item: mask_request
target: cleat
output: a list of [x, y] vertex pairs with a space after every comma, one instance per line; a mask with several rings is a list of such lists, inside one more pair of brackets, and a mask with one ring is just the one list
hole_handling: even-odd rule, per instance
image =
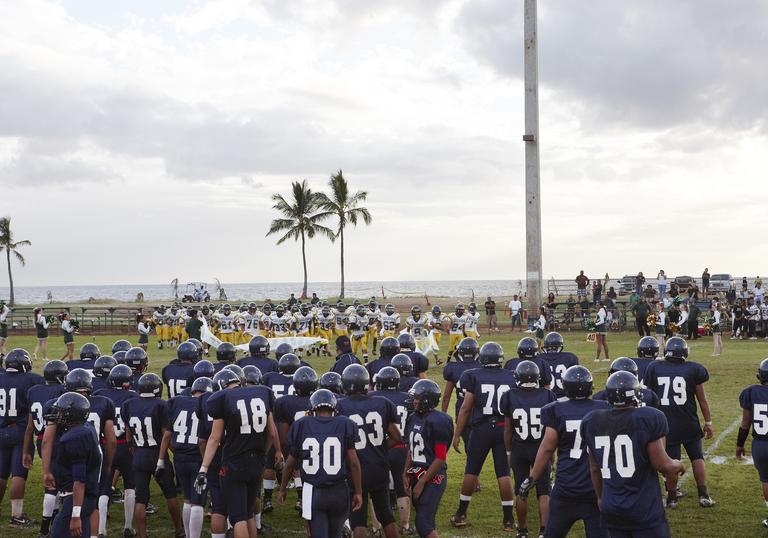
[[157, 512], [157, 508], [151, 503], [147, 503], [146, 508], [146, 514], [151, 515], [156, 514]]
[[716, 504], [714, 500], [711, 497], [707, 496], [705, 497], [703, 496], [699, 498], [699, 506], [704, 508], [708, 507], [712, 507]]
[[50, 532], [47, 534], [43, 534], [41, 531], [38, 535], [38, 538], [51, 538], [51, 536]]
[[674, 509], [678, 507], [678, 499], [674, 498], [668, 498], [666, 502], [666, 505], [667, 509]]
[[350, 527], [346, 522], [345, 524], [342, 533], [343, 538], [352, 538], [352, 531]]
[[273, 511], [273, 505], [271, 500], [264, 500], [262, 510], [263, 513], [269, 513]]
[[460, 528], [466, 527], [468, 525], [467, 518], [465, 514], [460, 514], [456, 513], [450, 518], [450, 522], [453, 527]]
[[133, 529], [125, 528], [123, 532], [123, 537], [126, 538], [133, 538], [137, 536], [137, 532]]
[[[518, 529], [517, 531], [516, 538], [528, 538], [528, 530], [526, 529]], [[507, 530], [506, 526], [506, 522], [505, 525], [505, 530]]]
[[687, 491], [682, 490], [678, 488], [676, 491], [676, 495], [677, 499], [680, 499], [685, 497], [688, 495]]
[[762, 522], [763, 527], [768, 528], [768, 519], [764, 519]]
[[[515, 525], [513, 520], [508, 520], [503, 522], [503, 530], [506, 532], [515, 532], [516, 530]], [[528, 534], [527, 533], [527, 529], [523, 529], [524, 533], [524, 537], [527, 538]], [[519, 537], [519, 532], [518, 535]]]
[[301, 500], [297, 500], [294, 506], [295, 510], [300, 513], [302, 512], [302, 502]]
[[9, 525], [12, 528], [17, 528], [21, 529], [28, 528], [37, 523], [28, 517], [26, 513], [22, 513], [21, 517], [11, 517]]
[[403, 536], [417, 536], [417, 534], [412, 528], [408, 527], [409, 528], [402, 527], [400, 530], [400, 535]]

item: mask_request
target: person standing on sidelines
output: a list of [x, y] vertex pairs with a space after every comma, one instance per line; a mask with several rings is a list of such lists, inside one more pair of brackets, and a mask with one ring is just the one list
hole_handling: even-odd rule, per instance
[[7, 322], [8, 316], [11, 312], [10, 308], [6, 305], [4, 301], [0, 300], [0, 361], [2, 361], [7, 353], [6, 347], [8, 336], [7, 327], [8, 329]]
[[39, 354], [42, 354], [42, 359], [47, 361], [48, 340], [50, 323], [49, 318], [45, 316], [43, 308], [39, 307], [34, 309], [33, 313], [36, 330], [37, 342], [33, 353], [33, 357], [36, 361], [39, 357]]
[[[139, 313], [136, 320], [137, 322], [137, 329], [139, 334], [139, 338], [138, 342], [140, 347], [145, 351], [147, 350], [149, 341], [149, 334], [152, 329], [152, 325], [150, 321], [146, 320], [144, 314]], [[162, 349], [162, 343], [158, 338], [158, 343], [159, 349]], [[163, 328], [162, 324], [160, 327]]]
[[605, 358], [602, 360], [609, 361], [609, 353], [607, 344], [608, 324], [608, 315], [606, 309], [601, 301], [596, 301], [595, 305], [597, 309], [595, 325], [596, 341], [596, 355], [595, 362], [600, 361], [601, 350], [604, 350]]
[[587, 297], [587, 287], [590, 283], [590, 279], [585, 275], [582, 269], [579, 274], [575, 279], [577, 287], [577, 297], [580, 299]]
[[514, 294], [512, 299], [509, 304], [510, 315], [511, 323], [511, 330], [514, 331], [517, 325], [522, 333], [522, 329], [523, 331], [521, 318], [522, 304], [518, 295]]
[[60, 324], [60, 328], [63, 335], [63, 338], [66, 350], [61, 360], [69, 360], [74, 358], [74, 336], [76, 329], [75, 325], [69, 320], [69, 313], [64, 312], [59, 315]]
[[[752, 459], [762, 486], [763, 497], [768, 508], [768, 426], [765, 420], [768, 408], [768, 359], [763, 359], [759, 365], [757, 375], [758, 384], [754, 384], [744, 389], [739, 396], [739, 402], [742, 409], [742, 418], [736, 442], [736, 459], [743, 462], [746, 458], [745, 443], [752, 428]], [[763, 526], [768, 528], [768, 518], [761, 521]]]
[[611, 538], [638, 538], [643, 537], [668, 538], [670, 534], [658, 480], [658, 473], [664, 474], [668, 491], [675, 492], [678, 476], [684, 472], [684, 467], [679, 460], [670, 458], [665, 451], [665, 437], [670, 430], [663, 413], [651, 407], [639, 407], [640, 383], [631, 372], [620, 371], [611, 375], [606, 382], [607, 401], [612, 408], [592, 411], [581, 421], [580, 432], [587, 448], [591, 476], [598, 501], [602, 520]]
[[486, 301], [484, 305], [487, 319], [488, 323], [488, 327], [489, 333], [492, 331], [498, 332], [499, 330], [497, 325], [496, 308], [496, 304], [492, 297], [488, 296]]
[[707, 267], [702, 274], [702, 290], [704, 299], [708, 298], [709, 291], [710, 287], [710, 279], [711, 277]]

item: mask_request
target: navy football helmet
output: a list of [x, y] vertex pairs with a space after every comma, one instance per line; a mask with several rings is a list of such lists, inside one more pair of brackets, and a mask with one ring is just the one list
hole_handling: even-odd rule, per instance
[[206, 360], [201, 360], [194, 365], [193, 370], [193, 378], [196, 379], [203, 377], [211, 378], [212, 379], [216, 372], [214, 365], [210, 361]]
[[117, 365], [117, 361], [113, 357], [109, 355], [103, 355], [95, 360], [93, 370], [93, 375], [98, 378], [105, 379], [107, 378], [112, 368]]
[[335, 394], [329, 390], [321, 388], [313, 393], [310, 398], [310, 408], [313, 413], [318, 409], [323, 408], [329, 409], [335, 412], [337, 401]]
[[213, 392], [213, 381], [206, 377], [200, 377], [194, 381], [191, 387], [191, 392], [193, 395], [197, 393]]
[[213, 379], [213, 383], [219, 390], [223, 390], [231, 386], [241, 386], [241, 381], [237, 374], [234, 371], [226, 369], [222, 369], [215, 375]]
[[68, 371], [66, 363], [60, 360], [51, 360], [44, 366], [43, 373], [44, 380], [48, 384], [63, 384]]
[[69, 372], [65, 378], [65, 387], [68, 392], [80, 392], [90, 394], [93, 388], [92, 379], [92, 375], [87, 370], [80, 368], [75, 368]]
[[224, 362], [233, 363], [236, 359], [236, 349], [234, 345], [228, 342], [223, 342], [216, 350], [216, 357], [219, 362]]
[[341, 376], [344, 393], [348, 395], [357, 394], [365, 394], [367, 391], [370, 384], [370, 379], [369, 374], [366, 368], [359, 364], [349, 364], [343, 371]]
[[665, 344], [664, 355], [664, 359], [672, 361], [684, 361], [688, 356], [689, 351], [687, 343], [684, 339], [675, 336], [670, 338]]
[[326, 372], [320, 377], [319, 382], [319, 388], [328, 390], [335, 394], [343, 394], [343, 387], [341, 375], [336, 372]]
[[308, 366], [303, 366], [298, 368], [293, 375], [293, 386], [297, 395], [302, 396], [308, 396], [317, 389], [318, 383], [318, 376], [314, 369]]
[[278, 362], [278, 371], [285, 375], [293, 375], [301, 366], [301, 361], [295, 354], [291, 353], [287, 353], [282, 355]]
[[413, 363], [409, 356], [403, 353], [398, 353], [390, 360], [390, 365], [398, 371], [401, 377], [406, 376], [408, 377], [413, 376], [414, 368]]
[[463, 362], [472, 362], [476, 360], [479, 354], [480, 347], [477, 341], [474, 338], [466, 337], [461, 340], [456, 349], [455, 354], [457, 358]]
[[127, 352], [125, 351], [117, 351], [112, 355], [115, 360], [116, 360], [117, 364], [126, 364], [126, 358]]
[[517, 353], [519, 358], [524, 359], [530, 359], [536, 356], [538, 350], [538, 346], [537, 341], [530, 337], [523, 337], [519, 342], [517, 348]]
[[281, 357], [287, 354], [293, 354], [294, 352], [293, 346], [287, 343], [280, 343], [275, 350], [275, 359], [279, 361]]
[[110, 372], [107, 379], [109, 386], [117, 389], [128, 390], [132, 388], [133, 379], [131, 368], [124, 364], [117, 364]]
[[539, 386], [540, 372], [538, 365], [534, 362], [529, 360], [522, 360], [517, 366], [515, 370], [515, 375], [518, 385], [522, 388], [535, 388]]
[[198, 339], [194, 338], [189, 338], [186, 342], [192, 343], [195, 347], [197, 349], [198, 355], [194, 362], [199, 361], [197, 360], [202, 360], [204, 353], [204, 349], [202, 344]]
[[222, 369], [224, 370], [228, 370], [232, 371], [237, 375], [240, 380], [241, 384], [243, 384], [245, 380], [244, 370], [238, 365], [234, 364], [228, 364]]
[[162, 397], [163, 383], [160, 377], [153, 373], [145, 373], [139, 379], [137, 385], [137, 391], [140, 395], [151, 394], [155, 397], [160, 398]]
[[641, 399], [641, 387], [637, 377], [631, 373], [626, 371], [619, 371], [610, 375], [607, 380], [605, 392], [608, 403], [613, 407], [637, 407]]
[[390, 365], [381, 369], [374, 377], [374, 387], [378, 390], [385, 390], [396, 391], [399, 389], [400, 379], [400, 374], [398, 370]]
[[47, 421], [55, 423], [63, 432], [73, 427], [85, 423], [89, 415], [90, 407], [90, 403], [88, 399], [81, 394], [73, 392], [68, 392], [61, 395], [53, 405], [49, 414], [44, 417]]
[[412, 352], [416, 350], [416, 342], [414, 337], [409, 333], [403, 333], [398, 336], [397, 340], [401, 351], [408, 350]]
[[5, 358], [6, 370], [18, 372], [29, 372], [32, 368], [32, 362], [29, 353], [25, 350], [17, 347], [8, 353]]
[[543, 344], [543, 349], [548, 352], [561, 352], [564, 347], [564, 340], [561, 334], [554, 331], [547, 334], [544, 339]]
[[250, 355], [254, 357], [266, 357], [270, 350], [270, 345], [268, 340], [266, 337], [259, 335], [252, 337], [248, 346]]
[[637, 356], [640, 358], [656, 359], [658, 357], [660, 349], [658, 341], [653, 336], [644, 336], [639, 341], [637, 345]]
[[562, 375], [561, 380], [565, 394], [570, 399], [584, 399], [589, 397], [593, 391], [593, 378], [591, 373], [586, 367], [579, 365], [575, 365], [568, 368]]
[[194, 343], [186, 341], [182, 343], [178, 346], [176, 351], [177, 357], [180, 361], [194, 363], [199, 359], [199, 355], [198, 350]]
[[407, 406], [419, 414], [423, 414], [437, 407], [439, 403], [441, 395], [440, 387], [435, 382], [430, 379], [421, 379], [415, 383], [408, 393], [409, 395], [406, 402]]
[[88, 359], [95, 360], [101, 355], [100, 350], [96, 344], [92, 343], [86, 343], [80, 348], [79, 357], [81, 360]]
[[758, 381], [762, 384], [768, 383], [768, 358], [762, 360], [759, 366], [757, 376]]
[[128, 341], [123, 339], [120, 339], [113, 343], [111, 350], [112, 355], [120, 351], [126, 352], [132, 348], [132, 344]]
[[380, 358], [385, 359], [390, 359], [400, 352], [400, 345], [398, 342], [398, 340], [393, 337], [385, 337], [381, 342], [379, 348], [379, 352]]
[[613, 361], [610, 367], [610, 375], [618, 371], [627, 371], [631, 373], [636, 376], [638, 376], [638, 370], [637, 363], [633, 359], [626, 357], [619, 357]]
[[142, 373], [148, 364], [148, 356], [145, 350], [139, 347], [135, 347], [126, 352], [125, 362], [130, 368]]
[[502, 364], [504, 356], [503, 349], [497, 342], [487, 342], [480, 348], [479, 355], [479, 361], [483, 367], [489, 368], [496, 367], [500, 367]]
[[243, 368], [243, 373], [246, 385], [257, 385], [261, 384], [262, 378], [262, 374], [259, 368], [253, 365], [249, 365]]

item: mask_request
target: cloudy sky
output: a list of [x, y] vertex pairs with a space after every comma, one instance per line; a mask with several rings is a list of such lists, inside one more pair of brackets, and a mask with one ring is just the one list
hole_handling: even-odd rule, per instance
[[[522, 55], [522, 1], [499, 0], [257, 0], [167, 1], [28, 0], [5, 3], [0, 21], [0, 213], [11, 217], [18, 238], [31, 239], [26, 268], [15, 270], [17, 284], [164, 283], [175, 277], [229, 282], [296, 281], [302, 278], [298, 244], [275, 245], [265, 234], [274, 215], [269, 195], [286, 191], [293, 180], [306, 178], [315, 189], [324, 189], [330, 174], [340, 167], [354, 188], [367, 190], [374, 224], [348, 233], [348, 280], [516, 278], [525, 275]], [[639, 2], [544, 0], [539, 3], [544, 274], [570, 278], [581, 267], [591, 274], [658, 271], [699, 275], [705, 265], [715, 272], [760, 273], [766, 234], [768, 71], [764, 66], [768, 41], [768, 3], [758, 0], [651, 0]], [[320, 238], [308, 244], [310, 280], [327, 281], [338, 278], [338, 247]]]

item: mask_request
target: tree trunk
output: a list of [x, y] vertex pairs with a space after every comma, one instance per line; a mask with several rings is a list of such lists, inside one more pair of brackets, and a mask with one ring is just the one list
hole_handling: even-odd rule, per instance
[[9, 298], [9, 306], [13, 306], [15, 304], [14, 289], [11, 266], [10, 253], [10, 249], [6, 247], [7, 259], [7, 263], [9, 279], [9, 291], [10, 289]]
[[303, 263], [303, 286], [301, 296], [302, 301], [307, 298], [307, 266], [305, 250], [305, 238], [303, 230], [301, 236], [302, 257]]
[[345, 294], [345, 284], [344, 261], [344, 229], [343, 226], [340, 230], [340, 264], [341, 270], [340, 293], [340, 298], [344, 298]]

